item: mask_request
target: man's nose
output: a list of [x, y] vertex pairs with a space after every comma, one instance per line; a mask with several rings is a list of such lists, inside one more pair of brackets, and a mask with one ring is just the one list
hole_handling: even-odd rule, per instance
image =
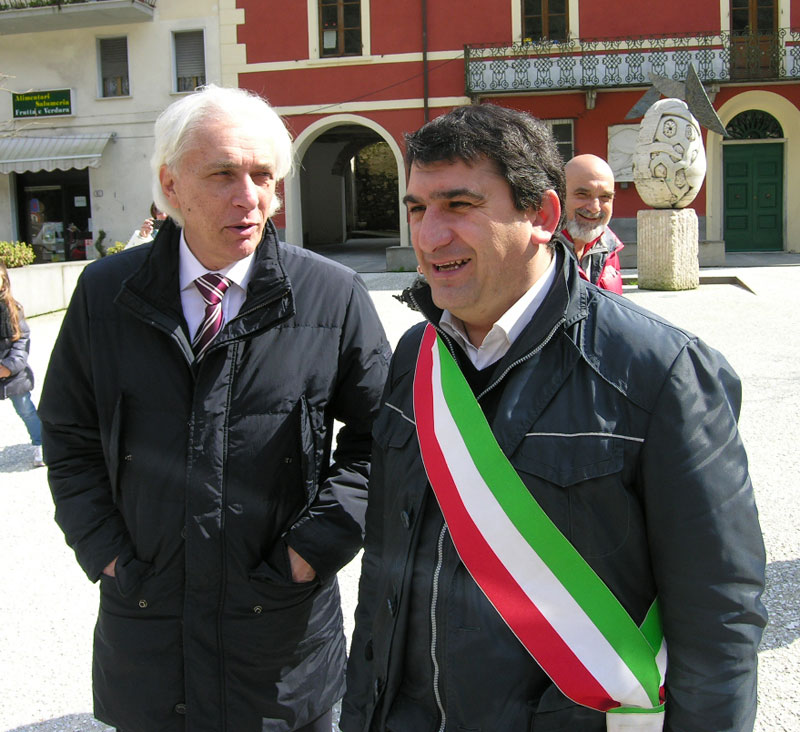
[[416, 227], [412, 227], [412, 237], [416, 246], [423, 252], [430, 253], [447, 244], [452, 240], [452, 231], [445, 217], [435, 209], [429, 207], [423, 214], [422, 219]]
[[601, 205], [599, 197], [593, 197], [586, 200], [584, 208], [593, 213], [599, 212], [601, 209]]
[[244, 208], [251, 209], [255, 208], [258, 202], [258, 187], [250, 176], [245, 175], [240, 180], [235, 191], [233, 201], [234, 205], [240, 206]]

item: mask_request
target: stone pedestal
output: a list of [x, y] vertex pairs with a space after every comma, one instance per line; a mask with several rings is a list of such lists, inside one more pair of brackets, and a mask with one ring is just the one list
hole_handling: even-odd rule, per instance
[[699, 285], [698, 234], [698, 218], [693, 208], [680, 209], [664, 209], [642, 210], [637, 213], [637, 250], [638, 287], [642, 289], [661, 290], [683, 290], [696, 289]]

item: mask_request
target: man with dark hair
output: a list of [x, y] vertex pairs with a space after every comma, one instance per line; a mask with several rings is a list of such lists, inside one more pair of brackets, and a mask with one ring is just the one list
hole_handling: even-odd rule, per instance
[[[389, 348], [368, 291], [352, 270], [280, 241], [270, 217], [280, 208], [275, 186], [291, 169], [291, 139], [281, 119], [265, 100], [244, 90], [208, 86], [173, 103], [156, 120], [152, 165], [155, 203], [169, 215], [154, 241], [93, 263], [82, 274], [54, 348], [41, 400], [50, 485], [56, 506], [56, 519], [89, 579], [100, 584], [100, 609], [94, 635], [94, 716], [126, 732], [331, 732], [332, 707], [344, 691], [345, 642], [336, 575], [361, 546], [370, 452], [369, 434], [388, 365]], [[334, 419], [343, 423], [334, 446]]]
[[489, 105], [457, 108], [439, 122], [406, 137], [406, 164], [409, 169], [415, 165], [422, 166], [443, 161], [474, 163], [483, 158], [491, 160], [510, 187], [514, 204], [520, 211], [538, 205], [547, 189], [554, 190], [560, 199], [565, 193], [564, 165], [547, 126], [537, 119], [506, 108]]
[[427, 320], [406, 332], [396, 349], [373, 434], [373, 465], [359, 600], [340, 727], [346, 732], [402, 732], [566, 730], [584, 732], [623, 729], [740, 732], [753, 728], [756, 700], [756, 651], [766, 619], [761, 602], [765, 557], [744, 450], [737, 429], [741, 385], [725, 359], [696, 338], [649, 313], [588, 284], [559, 238], [563, 176], [555, 145], [543, 124], [522, 113], [486, 105], [456, 109], [407, 136], [407, 205], [413, 243], [424, 280], [403, 293], [405, 301], [422, 312]]

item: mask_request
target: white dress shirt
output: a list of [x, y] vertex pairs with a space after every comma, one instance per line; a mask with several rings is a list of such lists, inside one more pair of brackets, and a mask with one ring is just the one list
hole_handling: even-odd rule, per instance
[[196, 332], [204, 318], [206, 304], [195, 284], [195, 280], [211, 271], [216, 272], [228, 278], [232, 282], [223, 296], [222, 304], [223, 326], [238, 314], [245, 300], [247, 287], [250, 278], [253, 254], [220, 270], [209, 270], [200, 263], [190, 250], [181, 230], [179, 250], [179, 283], [182, 309], [189, 331], [190, 339], [194, 339]]
[[474, 346], [470, 341], [462, 321], [445, 309], [438, 325], [459, 344], [475, 367], [481, 370], [501, 359], [508, 351], [513, 343], [533, 317], [549, 291], [555, 277], [556, 256], [553, 256], [549, 265], [544, 273], [521, 298], [516, 301], [495, 323], [479, 347]]

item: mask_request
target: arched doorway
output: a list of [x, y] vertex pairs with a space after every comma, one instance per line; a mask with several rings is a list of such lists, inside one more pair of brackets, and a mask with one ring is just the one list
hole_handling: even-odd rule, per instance
[[777, 120], [765, 111], [752, 109], [737, 114], [725, 127], [731, 139], [723, 144], [724, 212], [723, 216], [725, 249], [732, 252], [753, 251], [783, 251], [783, 130]]
[[397, 206], [397, 166], [388, 146], [376, 132], [360, 125], [339, 125], [320, 134], [308, 148], [302, 158], [300, 178], [303, 218], [303, 244], [311, 248], [340, 243], [352, 238], [369, 234], [376, 236], [384, 234], [399, 238], [399, 220]]
[[342, 114], [318, 120], [300, 133], [294, 143], [297, 164], [284, 183], [286, 210], [286, 238], [338, 260], [362, 272], [385, 270], [385, 249], [407, 238], [407, 223], [401, 215], [400, 200], [406, 188], [401, 152], [396, 142], [386, 130], [368, 118]]

